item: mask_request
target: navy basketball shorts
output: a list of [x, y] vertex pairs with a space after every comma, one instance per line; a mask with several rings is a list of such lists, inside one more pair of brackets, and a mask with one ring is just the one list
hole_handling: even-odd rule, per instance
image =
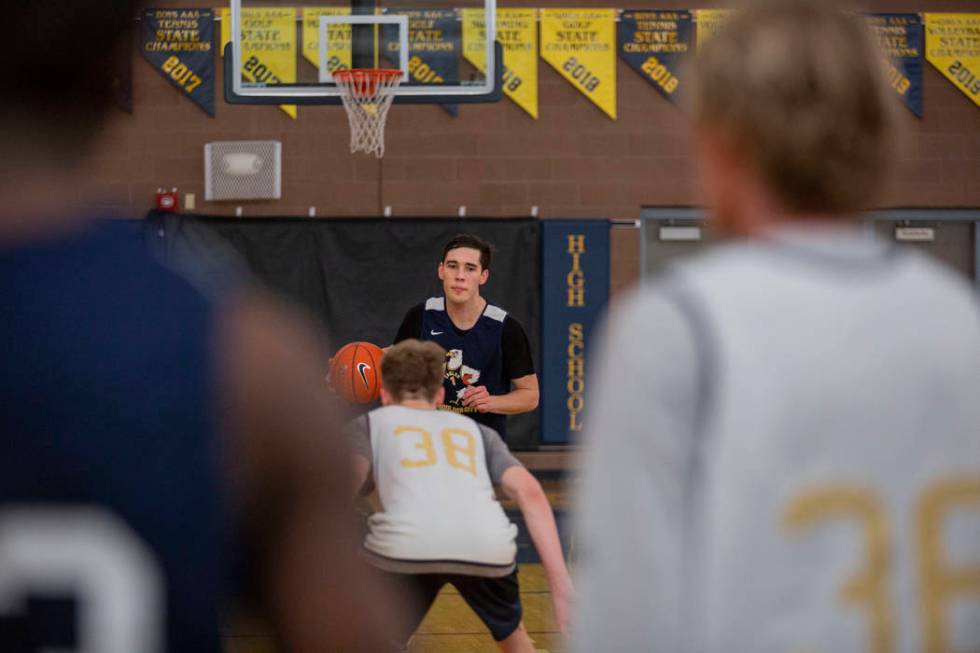
[[516, 568], [510, 575], [496, 578], [451, 574], [409, 574], [380, 572], [402, 592], [409, 604], [406, 608], [406, 630], [400, 641], [407, 642], [423, 620], [443, 586], [448, 583], [455, 587], [465, 601], [487, 627], [495, 641], [502, 641], [511, 635], [521, 623], [522, 613]]

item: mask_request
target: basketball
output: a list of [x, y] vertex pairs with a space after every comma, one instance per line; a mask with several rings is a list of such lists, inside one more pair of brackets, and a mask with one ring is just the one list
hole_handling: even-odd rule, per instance
[[381, 382], [380, 364], [383, 353], [382, 349], [373, 343], [359, 341], [346, 344], [337, 351], [331, 363], [330, 372], [331, 383], [339, 395], [347, 401], [353, 403], [368, 403], [375, 400], [380, 396]]

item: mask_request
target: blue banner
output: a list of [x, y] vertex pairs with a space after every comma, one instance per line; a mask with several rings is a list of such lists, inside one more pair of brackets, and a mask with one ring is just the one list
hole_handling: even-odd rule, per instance
[[[454, 9], [431, 8], [406, 10], [385, 10], [386, 15], [408, 15], [408, 38], [409, 54], [408, 59], [409, 79], [406, 85], [438, 85], [459, 83], [459, 63], [461, 56], [461, 24]], [[393, 25], [383, 25], [381, 29], [385, 56], [392, 62], [397, 62], [399, 58], [398, 28]], [[453, 117], [458, 116], [458, 105], [439, 105]]]
[[662, 11], [626, 9], [622, 11], [618, 25], [619, 56], [670, 101], [678, 105], [683, 91], [683, 81], [682, 62], [691, 48], [693, 35], [693, 22], [691, 11]]
[[215, 116], [214, 93], [214, 15], [211, 9], [148, 9], [143, 12], [141, 52], [144, 58], [173, 85], [188, 96], [211, 116]]
[[591, 348], [594, 328], [608, 300], [610, 275], [609, 224], [607, 220], [542, 220], [541, 225], [542, 263], [542, 311], [540, 388], [541, 444], [563, 444], [572, 441], [582, 429], [586, 411], [586, 377], [589, 369], [586, 354]]
[[872, 32], [885, 59], [885, 67], [890, 85], [909, 110], [921, 118], [923, 114], [922, 104], [923, 100], [922, 62], [923, 54], [923, 27], [920, 15], [913, 13], [879, 13], [867, 15], [867, 21]]

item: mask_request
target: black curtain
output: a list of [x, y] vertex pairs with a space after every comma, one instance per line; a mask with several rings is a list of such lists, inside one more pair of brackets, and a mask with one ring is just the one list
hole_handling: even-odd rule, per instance
[[[434, 218], [360, 219], [240, 218], [193, 216], [152, 212], [148, 217], [146, 236], [162, 258], [204, 287], [219, 289], [247, 277], [307, 309], [329, 334], [330, 352], [351, 341], [363, 340], [386, 346], [391, 343], [407, 309], [428, 297], [442, 294], [436, 271], [444, 243], [457, 233], [473, 233], [493, 243], [496, 248], [488, 283], [482, 289], [483, 297], [506, 310], [523, 324], [537, 358], [540, 328], [539, 223], [533, 219]], [[538, 447], [538, 414], [510, 417], [508, 440], [513, 449], [532, 449]]]

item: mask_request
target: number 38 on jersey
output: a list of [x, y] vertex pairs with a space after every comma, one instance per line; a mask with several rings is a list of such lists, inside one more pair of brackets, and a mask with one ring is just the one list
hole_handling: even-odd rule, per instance
[[476, 443], [473, 434], [466, 430], [458, 428], [444, 428], [439, 433], [438, 442], [428, 430], [418, 426], [400, 425], [393, 431], [398, 438], [411, 438], [413, 454], [417, 451], [417, 456], [407, 457], [400, 459], [400, 466], [408, 468], [423, 468], [435, 466], [442, 460], [452, 467], [477, 476], [476, 454]]

